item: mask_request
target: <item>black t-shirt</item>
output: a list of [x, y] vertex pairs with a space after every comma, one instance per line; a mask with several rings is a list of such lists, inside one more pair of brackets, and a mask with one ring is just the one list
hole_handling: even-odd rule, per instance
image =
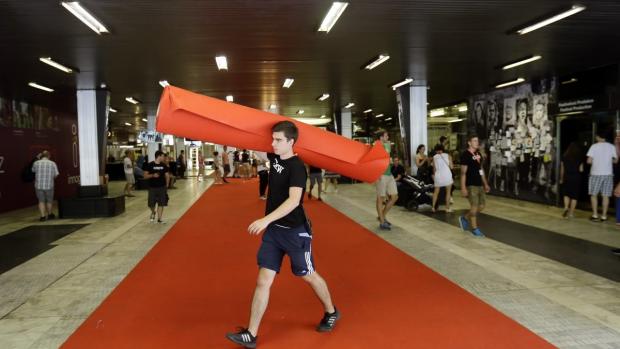
[[320, 173], [322, 173], [322, 169], [317, 167], [311, 166], [309, 166], [309, 173], [315, 174]]
[[249, 153], [245, 152], [243, 152], [241, 156], [243, 164], [244, 163], [248, 163], [250, 162], [250, 158]]
[[405, 174], [405, 170], [403, 166], [399, 164], [400, 165], [392, 165], [391, 168], [391, 172], [394, 178], [396, 178], [399, 176], [397, 175], [401, 175], [401, 179]]
[[287, 215], [272, 223], [283, 226], [293, 228], [303, 225], [305, 221], [304, 211], [302, 207], [307, 178], [305, 166], [303, 162], [296, 156], [284, 160], [274, 153], [267, 154], [270, 164], [269, 181], [268, 187], [269, 187], [266, 205], [266, 215], [268, 215], [280, 206], [289, 196], [289, 187], [298, 187], [302, 188], [302, 194], [299, 205]]
[[148, 178], [150, 188], [151, 187], [166, 187], [166, 179], [165, 175], [169, 170], [167, 166], [163, 163], [157, 164], [153, 161], [154, 162], [149, 162], [146, 166], [144, 170], [147, 171], [151, 175], [158, 173], [160, 177], [156, 178]]
[[482, 186], [481, 167], [482, 158], [481, 154], [477, 150], [475, 153], [471, 153], [468, 149], [462, 153], [460, 162], [461, 166], [467, 166], [466, 179], [466, 186]]

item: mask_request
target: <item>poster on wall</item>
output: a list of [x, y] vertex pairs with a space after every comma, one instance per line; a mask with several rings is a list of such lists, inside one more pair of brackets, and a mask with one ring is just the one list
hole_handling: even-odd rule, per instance
[[55, 111], [45, 107], [21, 101], [0, 97], [0, 164], [0, 212], [3, 212], [33, 205], [37, 202], [34, 190], [34, 183], [27, 181], [24, 174], [37, 155], [46, 149], [51, 155], [51, 159], [57, 163], [60, 174], [55, 181], [55, 198], [74, 195], [79, 184], [79, 162], [77, 124], [77, 116]]
[[487, 174], [492, 193], [531, 201], [551, 203], [555, 202], [558, 190], [558, 183], [556, 183], [555, 162], [556, 141], [554, 135], [554, 123], [549, 116], [549, 104], [556, 104], [556, 79], [545, 79], [529, 84], [523, 84], [471, 97], [470, 102], [471, 106], [468, 127], [468, 132], [479, 137]]

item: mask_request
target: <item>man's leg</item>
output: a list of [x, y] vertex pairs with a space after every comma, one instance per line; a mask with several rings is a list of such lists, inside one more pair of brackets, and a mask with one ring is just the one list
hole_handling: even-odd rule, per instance
[[158, 220], [161, 220], [162, 218], [164, 207], [162, 205], [158, 204], [157, 205], [157, 210]]
[[318, 198], [321, 199], [322, 185], [322, 178], [319, 178], [318, 181]]
[[328, 287], [324, 279], [316, 272], [309, 275], [302, 276], [302, 279], [310, 285], [314, 291], [318, 299], [320, 300], [324, 307], [325, 312], [329, 313], [333, 313], [335, 310]]
[[385, 196], [377, 196], [376, 203], [376, 208], [378, 215], [380, 223], [383, 224], [385, 219], [384, 212], [384, 208]]
[[40, 213], [40, 217], [45, 218], [47, 217], [46, 208], [46, 203], [41, 201], [39, 201], [38, 208], [39, 206]]
[[260, 268], [257, 280], [257, 284], [255, 290], [252, 302], [251, 311], [248, 329], [253, 336], [257, 335], [260, 323], [268, 304], [270, 292], [270, 288], [276, 276], [276, 272], [265, 268]]
[[597, 195], [591, 195], [592, 217], [598, 217], [598, 200]]
[[602, 198], [602, 217], [607, 218], [607, 213], [609, 205], [609, 201], [610, 201], [608, 196], [603, 195]]
[[476, 214], [477, 216], [477, 210], [478, 206], [472, 206], [469, 211], [466, 215], [465, 217], [466, 217], [470, 224], [471, 229], [475, 229], [478, 228], [477, 223]]
[[48, 201], [46, 204], [47, 214], [48, 216], [53, 213], [53, 201]]
[[394, 205], [398, 199], [398, 195], [396, 194], [394, 195], [390, 195], [389, 197], [389, 201], [386, 203], [383, 214], [384, 220], [389, 211]]

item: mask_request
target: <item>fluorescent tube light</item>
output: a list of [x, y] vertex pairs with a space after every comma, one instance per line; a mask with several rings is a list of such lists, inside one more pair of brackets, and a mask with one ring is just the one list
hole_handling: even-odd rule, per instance
[[297, 114], [301, 115], [304, 114], [305, 111], [302, 109], [301, 109], [297, 111]]
[[109, 110], [110, 112], [115, 113], [117, 112], [117, 110], [113, 108], [110, 107]]
[[395, 90], [397, 88], [410, 83], [414, 80], [412, 78], [408, 78], [404, 80], [393, 85], [392, 84], [392, 89]]
[[301, 117], [296, 117], [292, 119], [311, 125], [324, 125], [328, 124], [333, 120], [330, 118], [321, 118]]
[[362, 112], [364, 113], [365, 114], [372, 112], [372, 109], [368, 109]]
[[226, 97], [226, 101], [229, 102], [233, 102], [234, 100], [233, 96], [231, 95], [227, 95]]
[[130, 103], [135, 104], [139, 104], [140, 102], [132, 97], [126, 97], [125, 100]]
[[449, 123], [453, 123], [460, 122], [466, 119], [460, 118], [458, 119], [448, 121]]
[[228, 67], [227, 60], [226, 56], [216, 56], [215, 58], [218, 69], [219, 70], [228, 70]]
[[331, 95], [324, 93], [326, 94], [323, 94], [319, 97], [318, 98], [319, 101], [323, 101], [329, 98], [330, 96]]
[[430, 111], [430, 117], [436, 117], [445, 115], [445, 111], [442, 107], [442, 109], [435, 109]]
[[375, 68], [386, 61], [389, 60], [390, 56], [386, 54], [387, 55], [382, 55], [384, 54], [380, 55], [379, 55], [377, 59], [367, 65], [366, 65], [365, 69], [367, 70], [371, 70]]
[[98, 20], [90, 13], [76, 1], [71, 2], [61, 2], [61, 5], [64, 7], [86, 25], [98, 34], [105, 33], [109, 33], [108, 29]]
[[320, 116], [321, 119], [326, 118], [326, 115], [324, 114]]
[[294, 81], [294, 79], [292, 78], [286, 78], [283, 85], [284, 88], [290, 88], [292, 85]]
[[74, 71], [73, 70], [63, 65], [52, 60], [51, 57], [43, 57], [39, 58], [40, 61], [47, 64], [64, 72], [68, 73], [72, 73]]
[[352, 102], [348, 103], [347, 106], [346, 104], [344, 108], [347, 108], [348, 109], [354, 106], [355, 104]]
[[375, 116], [377, 118], [383, 117], [385, 115], [382, 113]]
[[145, 122], [148, 122], [148, 119], [144, 118], [140, 119]]
[[575, 14], [580, 12], [586, 9], [586, 7], [581, 5], [574, 5], [571, 9], [561, 13], [554, 16], [532, 25], [516, 31], [518, 34], [523, 35], [531, 32], [558, 21]]
[[511, 81], [503, 83], [501, 83], [495, 86], [496, 88], [500, 88], [516, 84], [518, 84], [525, 81], [526, 80], [522, 78], [518, 78], [518, 79]]
[[393, 119], [390, 117], [388, 118], [386, 118], [385, 121], [389, 121]]
[[158, 82], [160, 83], [159, 84], [163, 87], [165, 88], [165, 87], [169, 86], [169, 84], [167, 80], [162, 80]]
[[572, 78], [570, 79], [562, 82], [560, 83], [564, 85], [574, 83], [578, 81], [576, 78]]
[[34, 82], [29, 82], [28, 85], [34, 88], [35, 88], [48, 92], [54, 92], [54, 89], [38, 84]]
[[271, 104], [269, 107], [269, 109], [274, 110], [275, 110], [277, 106], [275, 104]]
[[468, 107], [466, 106], [462, 106], [458, 108], [459, 113], [460, 112], [464, 112], [468, 111]]
[[529, 58], [518, 61], [514, 63], [509, 64], [502, 67], [502, 70], [506, 70], [522, 65], [538, 60], [542, 58], [542, 56], [538, 55], [536, 55]]
[[125, 122], [125, 125], [128, 126], [134, 126], [130, 123]]
[[331, 30], [348, 5], [348, 2], [334, 2], [326, 15], [323, 20], [318, 30], [318, 31], [322, 31], [327, 33]]

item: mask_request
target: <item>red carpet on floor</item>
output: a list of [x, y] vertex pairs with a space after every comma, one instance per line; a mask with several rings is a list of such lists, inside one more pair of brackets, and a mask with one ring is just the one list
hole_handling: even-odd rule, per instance
[[[322, 307], [307, 284], [291, 275], [289, 260], [285, 259], [282, 269], [273, 286], [269, 306], [259, 333], [259, 348], [313, 349], [322, 348], [426, 348], [554, 348], [548, 343], [525, 328], [375, 235], [326, 204], [314, 201], [305, 205], [315, 227], [313, 249], [317, 270], [327, 281], [336, 304], [341, 311], [342, 317], [333, 333], [319, 333], [313, 330], [322, 316]], [[224, 338], [226, 332], [234, 330], [237, 325], [246, 325], [257, 272], [256, 255], [261, 237], [250, 236], [245, 228], [264, 213], [264, 202], [258, 199], [258, 183], [254, 181], [236, 181], [230, 184], [214, 186], [201, 197], [62, 346], [62, 348], [238, 348]]]

